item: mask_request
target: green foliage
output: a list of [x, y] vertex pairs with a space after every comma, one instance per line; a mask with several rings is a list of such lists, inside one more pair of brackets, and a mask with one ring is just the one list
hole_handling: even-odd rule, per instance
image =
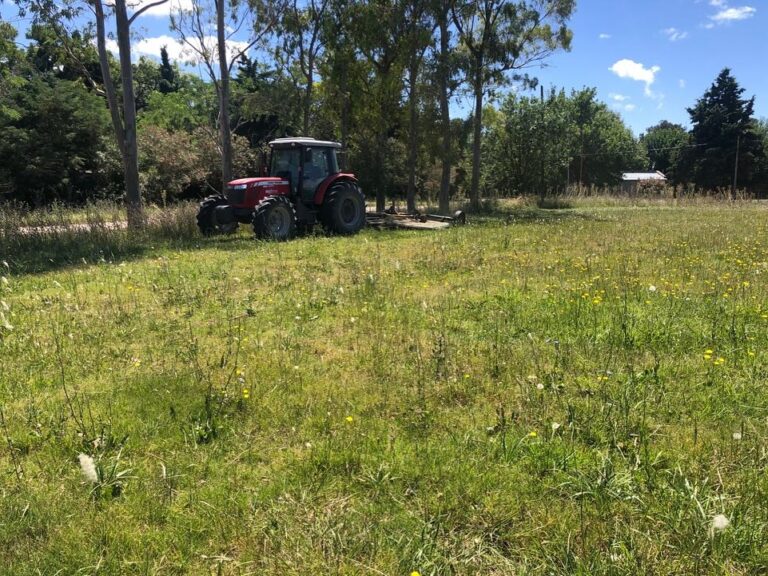
[[172, 132], [162, 127], [150, 125], [142, 125], [139, 131], [139, 148], [140, 154], [139, 163], [142, 188], [145, 199], [150, 202], [165, 204], [169, 200], [175, 199], [192, 185], [199, 185], [205, 182], [209, 167], [203, 164], [198, 143], [189, 133], [182, 131]]
[[166, 93], [156, 90], [149, 94], [146, 107], [139, 116], [139, 125], [154, 125], [172, 131], [183, 130], [189, 132], [203, 126], [209, 126], [213, 121], [213, 111], [215, 107], [215, 96], [213, 87], [194, 75], [183, 75], [180, 79], [179, 86], [176, 91]]
[[650, 164], [649, 168], [664, 173], [671, 182], [678, 182], [678, 165], [682, 157], [686, 154], [690, 140], [689, 134], [683, 126], [663, 121], [658, 124], [649, 128], [640, 138], [640, 142], [645, 148]]
[[141, 56], [138, 62], [133, 65], [133, 79], [137, 113], [139, 113], [148, 106], [151, 95], [159, 90], [161, 81], [161, 71], [159, 66], [151, 59], [145, 56]]
[[34, 77], [13, 89], [8, 98], [10, 108], [17, 112], [0, 119], [0, 156], [6, 159], [0, 169], [0, 180], [2, 187], [12, 192], [14, 197], [37, 206], [57, 198], [71, 200], [81, 199], [83, 191], [97, 189], [110, 178], [103, 172], [101, 163], [103, 139], [109, 132], [109, 120], [102, 100], [86, 89], [81, 82]]
[[712, 85], [696, 103], [694, 107], [688, 109], [692, 122], [691, 141], [693, 147], [686, 159], [686, 166], [689, 170], [689, 175], [696, 185], [705, 189], [728, 188], [733, 185], [734, 171], [738, 167], [738, 179], [737, 186], [750, 187], [755, 177], [756, 167], [765, 156], [764, 145], [756, 131], [756, 123], [753, 117], [754, 97], [747, 99], [741, 98], [746, 89], [740, 87], [728, 68], [724, 68]]
[[606, 105], [596, 101], [594, 89], [585, 89], [566, 96], [564, 91], [556, 92], [552, 90], [545, 99], [512, 95], [503, 102], [498, 115], [491, 115], [484, 149], [483, 184], [489, 195], [545, 194], [564, 190], [568, 182], [585, 186], [609, 186], [618, 184], [622, 172], [644, 168], [647, 162], [644, 151], [617, 114], [608, 109]]
[[161, 93], [166, 94], [174, 92], [179, 89], [178, 79], [179, 73], [177, 64], [171, 64], [168, 55], [166, 47], [164, 45], [161, 49], [161, 54], [160, 75], [161, 79], [158, 88]]

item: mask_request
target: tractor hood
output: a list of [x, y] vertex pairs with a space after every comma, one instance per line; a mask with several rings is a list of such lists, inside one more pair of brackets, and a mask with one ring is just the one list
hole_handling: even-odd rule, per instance
[[231, 181], [226, 185], [230, 188], [238, 186], [248, 186], [256, 184], [267, 183], [276, 183], [284, 181], [284, 178], [272, 177], [255, 177], [250, 178], [244, 178]]

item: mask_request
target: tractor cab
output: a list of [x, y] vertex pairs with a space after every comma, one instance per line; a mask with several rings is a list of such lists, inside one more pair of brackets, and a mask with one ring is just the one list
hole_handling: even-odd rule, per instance
[[269, 175], [289, 181], [290, 194], [309, 206], [314, 203], [316, 193], [320, 185], [328, 178], [340, 172], [337, 157], [337, 150], [342, 147], [339, 143], [327, 141], [320, 141], [310, 138], [282, 138], [270, 142], [271, 152]]

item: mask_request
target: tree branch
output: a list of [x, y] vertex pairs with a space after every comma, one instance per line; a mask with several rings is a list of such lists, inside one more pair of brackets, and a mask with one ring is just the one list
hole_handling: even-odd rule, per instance
[[137, 18], [142, 14], [151, 8], [162, 5], [170, 0], [158, 0], [144, 6], [133, 14], [128, 21], [129, 27], [133, 22]]

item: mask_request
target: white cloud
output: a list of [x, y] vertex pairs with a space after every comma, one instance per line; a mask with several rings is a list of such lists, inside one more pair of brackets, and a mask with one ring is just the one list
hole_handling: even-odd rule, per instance
[[613, 37], [609, 34], [605, 33], [602, 33], [598, 35], [599, 39], [609, 39]]
[[153, 57], [159, 60], [161, 48], [165, 46], [170, 60], [189, 60], [191, 59], [187, 53], [188, 49], [185, 48], [177, 39], [167, 35], [161, 35], [163, 36], [145, 38], [133, 43], [132, 50], [136, 55], [141, 55]]
[[630, 99], [630, 97], [620, 94], [614, 93], [610, 93], [608, 97], [617, 102], [622, 102], [626, 101]]
[[709, 4], [712, 6], [719, 7], [726, 6], [726, 4], [725, 0], [710, 0]]
[[[106, 47], [107, 51], [112, 53], [116, 58], [119, 54], [119, 50], [117, 41], [113, 39], [106, 39]], [[96, 44], [94, 40], [94, 45]]]
[[660, 66], [653, 66], [649, 68], [645, 68], [643, 64], [634, 61], [630, 59], [623, 59], [614, 63], [609, 69], [621, 78], [626, 78], [637, 81], [642, 81], [645, 85], [645, 95], [649, 97], [654, 97], [651, 87], [655, 80], [657, 73], [661, 71]]
[[683, 89], [687, 88], [686, 87], [686, 82], [684, 79], [680, 79], [678, 83], [680, 88]]
[[688, 37], [688, 32], [679, 30], [673, 27], [670, 27], [662, 31], [668, 38], [672, 42], [682, 40]]
[[[201, 60], [198, 52], [190, 47], [181, 43], [176, 39], [167, 35], [162, 36], [146, 38], [132, 44], [133, 51], [138, 55], [152, 56], [159, 60], [161, 47], [166, 46], [170, 60], [180, 60], [197, 65]], [[228, 40], [227, 45], [227, 51], [230, 59], [246, 48], [249, 43], [245, 41]], [[217, 43], [217, 39], [214, 35], [204, 36], [203, 47], [196, 43], [196, 48], [205, 48], [201, 51], [215, 55]]]
[[[182, 10], [185, 11], [191, 11], [193, 8], [193, 0], [168, 0], [167, 2], [150, 8], [142, 14], [142, 16], [163, 17], [167, 17], [171, 14], [175, 14]], [[142, 7], [152, 3], [158, 0], [133, 0], [129, 2], [129, 10], [134, 13]]]
[[[156, 37], [151, 37], [131, 42], [133, 60], [140, 56], [148, 56], [160, 60], [161, 47], [165, 47], [171, 60], [180, 60], [187, 63], [196, 64], [200, 62], [199, 54], [170, 35], [163, 35]], [[229, 40], [227, 44], [230, 59], [247, 47], [248, 43]], [[217, 40], [215, 36], [206, 36], [204, 40], [206, 50], [214, 55]], [[107, 50], [117, 56], [119, 52], [117, 41], [109, 38], [106, 42]]]
[[624, 103], [621, 101], [615, 101], [610, 104], [611, 108], [620, 112], [633, 112], [637, 109], [637, 105], [633, 103]]
[[723, 9], [713, 16], [710, 16], [710, 19], [717, 23], [722, 23], [749, 19], [758, 11], [753, 7], [749, 6], [745, 6], [733, 8], [729, 8], [722, 5]]

